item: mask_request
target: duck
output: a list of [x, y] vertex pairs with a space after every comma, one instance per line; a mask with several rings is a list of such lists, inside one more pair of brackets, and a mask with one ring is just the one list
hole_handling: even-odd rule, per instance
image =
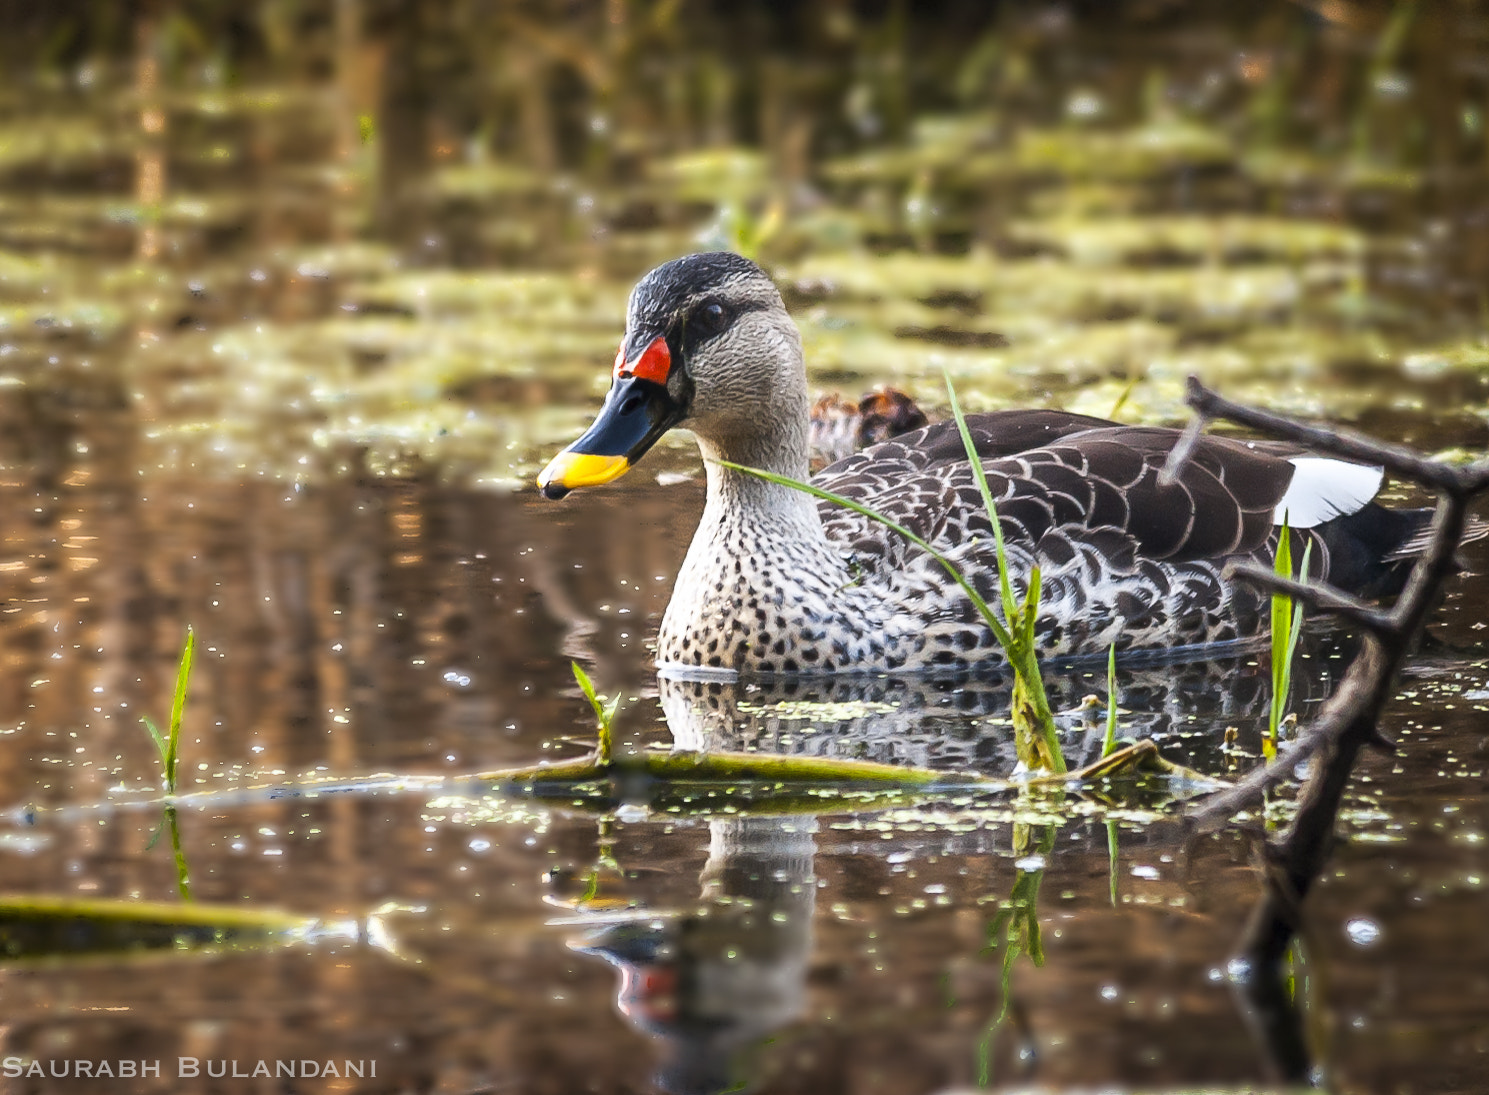
[[[739, 677], [863, 673], [967, 672], [1003, 656], [968, 596], [923, 548], [850, 509], [738, 469], [745, 466], [801, 482], [809, 479], [811, 402], [800, 335], [772, 278], [753, 261], [731, 252], [703, 252], [668, 261], [647, 273], [632, 290], [606, 401], [590, 428], [548, 463], [536, 483], [549, 500], [616, 480], [675, 426], [692, 431], [705, 464], [707, 501], [655, 638], [660, 671]], [[1366, 597], [1397, 593], [1426, 541], [1431, 511], [1390, 508], [1377, 501], [1384, 470], [1312, 453], [1287, 443], [1204, 434], [1174, 478], [1161, 474], [1181, 430], [1119, 423], [1057, 409], [1022, 409], [969, 414], [966, 423], [996, 504], [1010, 580], [1021, 597], [1036, 565], [1042, 578], [1035, 640], [1040, 657], [1106, 655], [1108, 650], [1209, 648], [1256, 637], [1267, 619], [1270, 599], [1226, 576], [1226, 565], [1241, 559], [1270, 564], [1285, 526], [1295, 560], [1308, 556], [1308, 577]], [[915, 533], [951, 561], [984, 598], [995, 603], [999, 572], [992, 527], [955, 421], [943, 420], [875, 444], [821, 469], [812, 485], [878, 511]]]
[[809, 416], [810, 467], [816, 470], [873, 444], [894, 438], [929, 424], [929, 418], [909, 394], [890, 386], [879, 386], [863, 395], [857, 402], [847, 400], [837, 393], [823, 394], [811, 405]]

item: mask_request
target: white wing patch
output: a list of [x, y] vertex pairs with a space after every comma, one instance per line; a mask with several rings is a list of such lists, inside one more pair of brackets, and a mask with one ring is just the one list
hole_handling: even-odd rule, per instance
[[1357, 512], [1378, 493], [1384, 478], [1383, 469], [1324, 457], [1301, 456], [1288, 458], [1296, 469], [1284, 496], [1274, 511], [1274, 525], [1281, 525], [1286, 517], [1290, 527], [1296, 529], [1312, 528], [1333, 518]]

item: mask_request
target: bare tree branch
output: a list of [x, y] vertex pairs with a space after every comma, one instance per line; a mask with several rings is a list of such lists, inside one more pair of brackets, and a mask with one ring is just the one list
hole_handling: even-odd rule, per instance
[[1191, 457], [1200, 439], [1209, 426], [1210, 416], [1200, 413], [1193, 417], [1170, 452], [1163, 466], [1160, 470], [1158, 480], [1160, 486], [1168, 486], [1176, 481]]
[[1190, 430], [1212, 418], [1222, 418], [1306, 445], [1311, 449], [1385, 467], [1402, 476], [1437, 489], [1439, 498], [1428, 540], [1393, 608], [1378, 610], [1335, 588], [1287, 579], [1253, 563], [1234, 566], [1233, 577], [1293, 596], [1319, 609], [1341, 615], [1366, 629], [1365, 644], [1339, 687], [1292, 748], [1233, 787], [1203, 799], [1192, 808], [1187, 819], [1194, 831], [1209, 831], [1227, 824], [1237, 813], [1253, 806], [1274, 786], [1292, 777], [1304, 761], [1311, 765], [1291, 824], [1265, 846], [1265, 890], [1251, 918], [1243, 950], [1260, 978], [1276, 980], [1281, 958], [1299, 926], [1304, 901], [1327, 858], [1340, 805], [1360, 749], [1384, 742], [1378, 727], [1379, 715], [1393, 696], [1396, 676], [1423, 627], [1443, 582], [1456, 571], [1455, 555], [1468, 527], [1467, 506], [1473, 497], [1489, 488], [1489, 459], [1462, 468], [1431, 459], [1408, 448], [1301, 422], [1226, 401], [1191, 378], [1186, 402], [1197, 412]]
[[1459, 496], [1477, 493], [1489, 487], [1489, 460], [1481, 460], [1462, 468], [1426, 457], [1407, 446], [1380, 442], [1355, 433], [1301, 423], [1285, 416], [1232, 402], [1205, 387], [1194, 377], [1189, 377], [1185, 401], [1203, 421], [1219, 418], [1259, 430], [1279, 438], [1295, 441], [1311, 449], [1387, 468], [1405, 478]]
[[1284, 577], [1265, 567], [1250, 560], [1229, 564], [1225, 570], [1228, 577], [1240, 580], [1275, 593], [1279, 593], [1295, 598], [1322, 612], [1344, 617], [1374, 634], [1390, 630], [1395, 625], [1391, 615], [1331, 586], [1304, 582]]

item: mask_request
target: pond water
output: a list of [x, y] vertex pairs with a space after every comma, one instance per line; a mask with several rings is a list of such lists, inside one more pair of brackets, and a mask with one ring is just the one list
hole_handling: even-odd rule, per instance
[[[138, 714], [165, 718], [181, 618], [193, 620], [199, 643], [183, 749], [185, 786], [219, 791], [314, 773], [447, 773], [458, 777], [439, 790], [216, 800], [180, 813], [181, 840], [198, 900], [277, 907], [334, 921], [380, 914], [392, 947], [331, 937], [274, 950], [23, 962], [5, 970], [6, 1054], [35, 1059], [141, 1059], [221, 1061], [375, 1061], [378, 1080], [358, 1090], [603, 1090], [722, 1090], [748, 1075], [766, 1090], [926, 1091], [978, 1081], [1217, 1083], [1266, 1078], [1269, 1067], [1226, 966], [1257, 888], [1247, 839], [1230, 832], [1186, 844], [1179, 826], [1138, 809], [1117, 813], [1114, 859], [1102, 820], [1083, 816], [1031, 827], [1010, 801], [972, 800], [756, 818], [650, 816], [636, 808], [611, 819], [485, 795], [460, 774], [582, 752], [593, 723], [568, 674], [567, 654], [591, 652], [600, 687], [630, 696], [618, 726], [626, 744], [737, 737], [728, 744], [1008, 771], [1006, 695], [965, 686], [708, 697], [684, 686], [659, 691], [645, 652], [700, 499], [697, 487], [633, 483], [575, 506], [408, 481], [307, 488], [167, 482], [115, 491], [74, 470], [50, 499], [15, 485], [3, 492], [10, 557], [27, 560], [23, 587], [11, 571], [6, 624], [6, 801], [43, 808], [35, 824], [5, 830], [7, 890], [169, 900], [177, 880], [156, 810], [108, 808], [48, 815], [44, 809], [109, 802], [150, 786], [157, 765]], [[1417, 658], [1386, 726], [1401, 753], [1367, 759], [1349, 801], [1343, 841], [1306, 917], [1308, 1024], [1320, 1067], [1340, 1089], [1469, 1090], [1489, 1051], [1489, 946], [1481, 930], [1489, 810], [1483, 798], [1489, 670], [1477, 640], [1483, 578], [1456, 587], [1439, 630], [1458, 649]], [[1238, 724], [1252, 751], [1268, 695], [1264, 673], [1246, 660], [1122, 676], [1124, 702], [1175, 758], [1223, 774], [1222, 728]], [[1045, 964], [1014, 963], [1005, 1023], [994, 917], [1035, 871]], [[1105, 683], [1090, 675], [1051, 682], [1062, 709]], [[602, 861], [603, 893], [627, 913], [581, 900], [589, 871]], [[1300, 687], [1322, 696], [1331, 672], [1305, 671]]]
[[[710, 241], [768, 237], [770, 168], [742, 146], [683, 154], [585, 204], [572, 178], [544, 183], [485, 159], [433, 165], [396, 246], [343, 224], [374, 184], [337, 149], [346, 106], [287, 80], [256, 90], [194, 90], [163, 101], [165, 145], [119, 137], [151, 125], [88, 79], [16, 93], [0, 149], [0, 810], [0, 889], [12, 894], [175, 901], [181, 881], [158, 803], [159, 761], [140, 716], [165, 724], [186, 626], [197, 642], [182, 744], [180, 852], [196, 902], [289, 911], [320, 926], [256, 946], [94, 949], [83, 934], [0, 963], [0, 1057], [17, 1091], [97, 1091], [99, 1064], [161, 1063], [121, 1091], [932, 1092], [964, 1087], [1244, 1087], [1277, 1079], [1276, 1045], [1248, 1004], [1231, 958], [1260, 886], [1246, 832], [1186, 839], [1174, 794], [1054, 804], [973, 792], [749, 811], [723, 791], [686, 809], [599, 809], [495, 793], [472, 774], [587, 752], [596, 728], [569, 666], [581, 660], [603, 693], [623, 695], [617, 744], [762, 749], [1007, 774], [1013, 765], [1005, 681], [846, 681], [763, 688], [657, 681], [649, 647], [704, 499], [696, 454], [678, 437], [617, 484], [548, 504], [529, 485], [543, 458], [582, 429], [603, 390], [631, 279], [655, 261]], [[1188, 103], [1210, 53], [1172, 65], [1172, 94], [1130, 104], [1091, 130], [1069, 76], [1069, 117], [1017, 126], [974, 109], [923, 118], [899, 137], [818, 164], [821, 201], [788, 214], [768, 258], [802, 327], [815, 386], [852, 394], [891, 380], [938, 410], [943, 368], [975, 408], [1036, 403], [1151, 422], [1182, 422], [1181, 381], [1194, 371], [1238, 398], [1340, 420], [1435, 451], [1489, 447], [1481, 274], [1489, 268], [1480, 161], [1446, 181], [1419, 168], [1369, 172], [1256, 148]], [[1398, 751], [1365, 755], [1349, 794], [1333, 859], [1307, 903], [1293, 968], [1314, 1073], [1337, 1092], [1478, 1092], [1489, 1074], [1489, 939], [1482, 920], [1489, 869], [1489, 545], [1473, 544], [1382, 725]], [[1264, 653], [1186, 665], [1120, 668], [1123, 731], [1155, 738], [1168, 758], [1221, 778], [1256, 764], [1270, 689]], [[1072, 758], [1097, 744], [1105, 668], [1051, 674]], [[1306, 643], [1293, 702], [1305, 719], [1344, 672], [1350, 640], [1318, 633]], [[390, 776], [296, 791], [297, 781]], [[168, 183], [147, 202], [152, 162]], [[1392, 133], [1392, 99], [1373, 132]]]

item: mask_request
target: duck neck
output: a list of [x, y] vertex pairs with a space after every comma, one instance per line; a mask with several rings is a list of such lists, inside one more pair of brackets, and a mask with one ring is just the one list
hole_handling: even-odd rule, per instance
[[802, 491], [720, 464], [724, 461], [805, 482], [809, 477], [807, 420], [804, 406], [800, 418], [776, 419], [773, 429], [744, 436], [698, 438], [707, 474], [707, 500], [701, 529], [739, 523], [799, 526], [803, 534], [825, 541], [814, 498]]

